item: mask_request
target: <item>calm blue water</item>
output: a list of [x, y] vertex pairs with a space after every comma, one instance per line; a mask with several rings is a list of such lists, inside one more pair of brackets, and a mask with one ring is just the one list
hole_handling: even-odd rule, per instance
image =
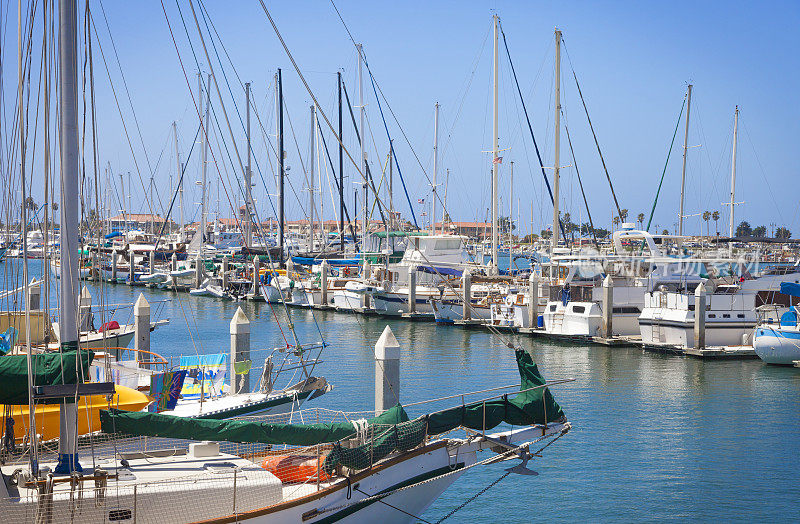
[[[547, 379], [574, 377], [574, 383], [556, 387], [554, 393], [575, 428], [532, 463], [539, 477], [510, 476], [448, 521], [457, 522], [527, 522], [543, 519], [578, 521], [777, 520], [797, 520], [800, 512], [800, 369], [768, 367], [759, 361], [704, 362], [687, 358], [657, 355], [630, 348], [587, 347], [552, 343], [516, 336], [514, 341], [531, 351]], [[334, 391], [314, 401], [316, 405], [351, 411], [372, 409], [374, 395], [373, 346], [387, 322], [402, 345], [401, 398], [407, 402], [512, 383], [518, 380], [512, 351], [487, 332], [342, 314], [291, 310], [289, 314], [303, 342], [319, 341], [318, 324], [329, 346], [317, 371], [335, 385]], [[161, 291], [105, 285], [106, 303], [132, 302], [141, 291], [153, 304], [153, 317], [170, 318], [172, 323], [154, 332], [152, 348], [165, 356], [228, 351], [230, 319], [240, 304], [252, 321], [252, 348], [270, 348], [283, 344], [269, 305], [226, 302]], [[509, 464], [475, 468], [466, 474], [422, 517], [434, 521], [497, 478]], [[122, 324], [131, 311], [120, 310], [115, 318]], [[100, 287], [91, 285], [95, 303], [99, 302]], [[286, 324], [282, 307], [274, 310]]]

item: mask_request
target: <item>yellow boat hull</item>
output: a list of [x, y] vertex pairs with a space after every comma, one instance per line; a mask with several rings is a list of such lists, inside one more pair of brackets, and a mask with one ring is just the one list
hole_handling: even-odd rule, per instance
[[[78, 402], [78, 434], [82, 435], [95, 432], [100, 430], [100, 422], [99, 411], [111, 407], [127, 411], [140, 411], [149, 405], [153, 400], [140, 391], [118, 385], [110, 407], [105, 395], [96, 395], [80, 398]], [[59, 437], [60, 409], [59, 404], [37, 404], [35, 411], [37, 433], [43, 441], [55, 439]], [[2, 428], [5, 428], [6, 407], [10, 409], [11, 416], [14, 420], [14, 433], [17, 441], [21, 441], [29, 431], [29, 410], [27, 405], [2, 405], [3, 423]]]

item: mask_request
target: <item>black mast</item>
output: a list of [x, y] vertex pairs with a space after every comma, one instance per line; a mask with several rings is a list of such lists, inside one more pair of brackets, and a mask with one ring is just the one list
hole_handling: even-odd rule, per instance
[[339, 217], [340, 243], [342, 252], [344, 252], [344, 198], [343, 189], [344, 185], [343, 162], [342, 134], [343, 130], [342, 119], [342, 89], [341, 72], [337, 72], [338, 96], [338, 123], [339, 145], [338, 149], [339, 159], [339, 192], [340, 208]]
[[278, 152], [279, 174], [279, 201], [278, 205], [279, 223], [278, 240], [280, 252], [280, 258], [279, 263], [282, 264], [284, 260], [284, 224], [285, 220], [284, 213], [284, 142], [283, 137], [284, 133], [283, 126], [283, 106], [281, 69], [278, 67], [277, 74], [278, 98]]

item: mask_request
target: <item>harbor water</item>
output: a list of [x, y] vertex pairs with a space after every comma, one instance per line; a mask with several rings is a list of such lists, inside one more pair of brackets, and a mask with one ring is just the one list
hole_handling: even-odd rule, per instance
[[[510, 334], [507, 340], [530, 351], [547, 379], [574, 378], [574, 382], [554, 387], [553, 391], [574, 429], [528, 464], [539, 476], [510, 475], [450, 518], [452, 522], [529, 522], [542, 519], [574, 521], [679, 521], [797, 520], [800, 510], [800, 369], [766, 366], [760, 360], [712, 361], [651, 353], [636, 349], [557, 343]], [[293, 309], [261, 303], [225, 301], [139, 287], [88, 283], [96, 304], [131, 304], [142, 292], [152, 305], [153, 320], [169, 318], [170, 322], [152, 334], [152, 349], [168, 358], [195, 354], [229, 352], [229, 321], [240, 305], [250, 319], [253, 367], [260, 367], [273, 348], [285, 345], [287, 314], [303, 344], [324, 340], [328, 345], [315, 372], [335, 385], [333, 391], [312, 402], [317, 406], [348, 411], [371, 410], [374, 404], [374, 344], [387, 323], [401, 344], [401, 400], [406, 403], [513, 383], [518, 380], [513, 352], [500, 338], [486, 331], [350, 314]], [[420, 518], [433, 523], [497, 479], [512, 462], [469, 470]], [[412, 415], [460, 403], [457, 399], [408, 409]], [[122, 324], [132, 320], [132, 307], [118, 309], [113, 318]], [[31, 260], [31, 275], [41, 275], [41, 262]], [[11, 288], [11, 277], [0, 273], [0, 279]], [[4, 300], [3, 309], [15, 307]]]

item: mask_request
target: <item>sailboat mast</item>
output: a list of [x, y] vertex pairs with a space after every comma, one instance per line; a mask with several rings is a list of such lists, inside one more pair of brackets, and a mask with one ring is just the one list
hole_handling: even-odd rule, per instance
[[284, 148], [283, 125], [283, 111], [282, 80], [281, 69], [278, 67], [276, 77], [276, 97], [277, 117], [276, 122], [277, 126], [278, 148], [278, 216], [278, 241], [280, 252], [280, 256], [279, 263], [283, 263], [284, 255], [284, 187]]
[[[732, 165], [731, 180], [730, 203], [729, 235], [729, 238], [732, 238], [734, 233], [734, 217], [735, 195], [736, 172], [738, 133], [738, 121], [739, 109], [738, 111], [738, 104], [735, 109], [734, 122], [734, 129], [732, 151]], [[732, 252], [732, 243], [729, 243]]]
[[394, 225], [394, 217], [393, 194], [393, 155], [392, 142], [390, 139], [389, 156], [388, 162], [389, 174], [388, 186], [389, 198], [390, 222], [393, 229], [397, 226]]
[[246, 105], [247, 162], [245, 174], [245, 245], [249, 247], [252, 246], [252, 220], [253, 212], [252, 189], [251, 152], [250, 110], [250, 83], [245, 83]]
[[363, 94], [363, 48], [362, 44], [357, 44], [358, 58], [359, 94], [360, 116], [360, 136], [361, 170], [363, 178], [364, 210], [363, 217], [362, 230], [361, 249], [363, 253], [366, 249], [366, 243], [368, 227], [368, 184], [366, 167], [365, 144], [366, 140], [365, 127], [365, 110]]
[[343, 128], [342, 84], [341, 77], [341, 72], [337, 70], [338, 104], [338, 127], [339, 141], [338, 149], [339, 171], [339, 226], [341, 251], [344, 252], [344, 184], [343, 161], [343, 149], [342, 144], [343, 138], [342, 134]]
[[555, 253], [558, 243], [560, 232], [559, 188], [560, 184], [560, 114], [561, 110], [560, 89], [561, 36], [561, 32], [555, 28], [555, 107], [554, 130], [554, 163], [553, 198], [553, 220], [551, 240], [551, 267], [552, 265], [552, 258]]
[[492, 171], [492, 180], [491, 184], [492, 192], [492, 251], [490, 272], [495, 275], [498, 274], [498, 245], [499, 241], [498, 232], [498, 198], [499, 158], [499, 74], [498, 41], [499, 19], [496, 13], [493, 17], [494, 36], [493, 51], [493, 144]]
[[[204, 136], [202, 162], [202, 187], [201, 210], [201, 231], [202, 231], [200, 252], [203, 253], [206, 240], [207, 226], [207, 164], [209, 141], [210, 99], [211, 76], [210, 72], [207, 76], [208, 80], [206, 91], [206, 102], [204, 120]], [[200, 78], [202, 92], [202, 75]]]
[[685, 127], [684, 145], [682, 169], [680, 203], [679, 226], [678, 236], [683, 236], [684, 208], [685, 182], [686, 178], [686, 169], [688, 146], [688, 141], [689, 123], [691, 103], [692, 85], [689, 83], [687, 91], [687, 107]]
[[310, 120], [311, 128], [310, 147], [309, 184], [309, 227], [308, 250], [313, 252], [314, 246], [314, 194], [315, 184], [314, 180], [315, 172], [315, 165], [314, 152], [315, 148], [314, 144], [315, 134], [315, 107], [313, 104], [310, 108]]
[[[77, 9], [76, 0], [60, 0], [59, 5], [59, 74], [60, 92], [59, 133], [61, 176], [60, 230], [60, 271], [59, 338], [61, 351], [78, 349], [78, 334], [77, 301], [79, 289], [78, 256], [78, 222], [79, 159], [78, 138]], [[80, 470], [77, 453], [77, 403], [64, 401], [60, 406], [60, 435], [58, 447], [59, 460], [55, 473], [70, 473], [75, 470]]]
[[509, 272], [512, 268], [513, 264], [512, 248], [513, 244], [513, 219], [512, 221], [513, 214], [513, 172], [514, 162], [510, 161], [509, 188], [509, 214], [507, 224], [508, 229], [509, 253]]
[[[21, 213], [21, 228], [23, 279], [24, 292], [26, 301], [25, 308], [26, 362], [27, 366], [29, 399], [28, 406], [30, 415], [29, 436], [32, 447], [32, 452], [30, 458], [31, 472], [38, 477], [38, 446], [36, 440], [36, 428], [34, 398], [32, 394], [34, 385], [33, 378], [30, 319], [30, 297], [29, 272], [27, 242], [27, 197], [25, 163], [26, 150], [24, 127], [24, 112], [23, 108], [24, 96], [22, 25], [22, 3], [18, 1], [18, 106], [19, 122], [18, 126], [20, 155]], [[62, 265], [64, 260], [62, 255]]]
[[179, 204], [180, 230], [179, 228], [178, 242], [183, 242], [184, 228], [183, 191], [182, 166], [180, 158], [178, 143], [177, 126], [175, 121], [173, 121], [173, 129], [175, 142], [176, 164], [178, 176], [178, 180]]
[[432, 217], [431, 222], [434, 235], [436, 232], [436, 216], [437, 196], [438, 146], [438, 131], [439, 109], [440, 105], [437, 101], [435, 104], [434, 121], [434, 135], [433, 158], [433, 168], [432, 191]]

